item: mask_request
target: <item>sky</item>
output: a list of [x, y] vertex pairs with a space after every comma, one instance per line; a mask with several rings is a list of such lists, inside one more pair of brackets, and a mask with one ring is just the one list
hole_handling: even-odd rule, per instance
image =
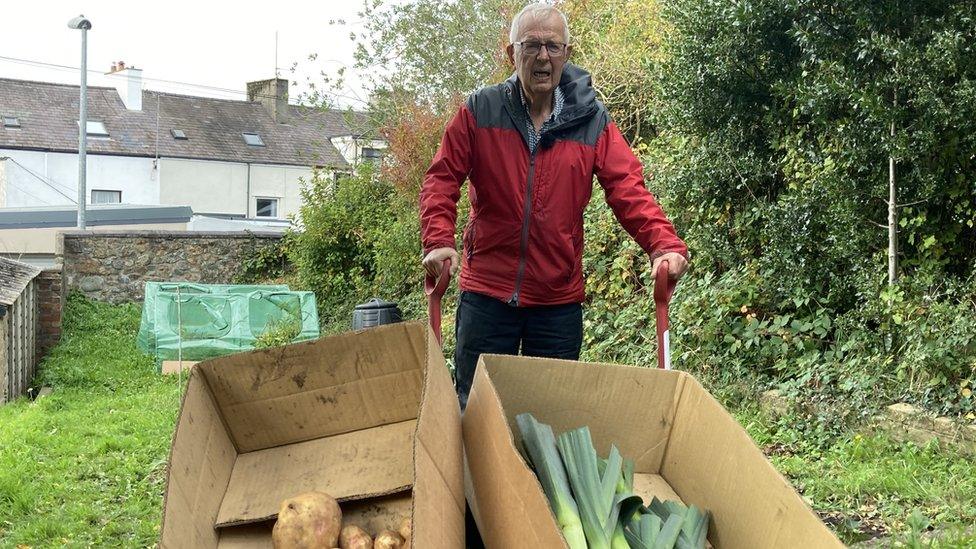
[[[74, 84], [79, 84], [81, 57], [81, 32], [67, 28], [67, 22], [81, 13], [93, 23], [88, 35], [88, 85], [114, 87], [118, 78], [104, 75], [117, 60], [143, 70], [144, 88], [183, 94], [244, 100], [246, 82], [273, 78], [276, 65], [280, 76], [300, 85], [290, 90], [293, 103], [297, 93], [307, 90], [306, 80], [322, 83], [320, 72], [334, 73], [336, 69], [353, 64], [353, 46], [348, 34], [359, 29], [357, 14], [364, 0], [287, 1], [254, 3], [211, 0], [169, 0], [162, 2], [124, 2], [116, 0], [0, 0], [0, 77]], [[358, 78], [347, 76], [346, 86], [334, 100], [341, 106], [362, 107], [367, 97]], [[330, 25], [329, 20], [345, 19], [347, 27]], [[42, 64], [60, 65], [71, 68], [50, 67]], [[310, 54], [318, 54], [314, 61], [309, 60]], [[297, 71], [290, 70], [298, 62]]]

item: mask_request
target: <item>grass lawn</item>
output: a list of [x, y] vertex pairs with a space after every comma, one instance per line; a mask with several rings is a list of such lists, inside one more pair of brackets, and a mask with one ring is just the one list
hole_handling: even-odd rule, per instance
[[36, 547], [59, 546], [151, 546], [158, 537], [165, 467], [180, 395], [176, 378], [158, 376], [152, 360], [138, 352], [135, 343], [140, 310], [133, 305], [115, 307], [74, 298], [68, 301], [63, 340], [44, 361], [36, 385], [52, 385], [55, 393], [32, 404], [25, 398], [0, 407], [0, 547], [12, 547], [21, 544]]
[[[925, 447], [893, 441], [882, 435], [851, 434], [822, 449], [804, 442], [803, 435], [790, 427], [788, 419], [773, 420], [757, 409], [737, 410], [734, 414], [774, 464], [846, 543], [851, 543], [868, 539], [879, 534], [898, 539], [899, 546], [976, 548], [976, 532], [972, 528], [976, 521], [976, 461], [951, 451], [941, 450], [934, 443]], [[911, 544], [912, 533], [921, 533], [930, 528], [938, 530], [938, 542]]]
[[[153, 546], [159, 534], [165, 466], [180, 394], [176, 378], [158, 376], [152, 360], [140, 354], [134, 343], [140, 315], [137, 305], [111, 306], [73, 297], [68, 302], [63, 340], [42, 363], [39, 384], [54, 386], [54, 394], [32, 404], [24, 398], [0, 408], [0, 547], [99, 546]], [[903, 537], [927, 524], [951, 534], [931, 547], [976, 547], [976, 536], [959, 532], [976, 522], [976, 465], [972, 460], [934, 448], [895, 443], [883, 437], [849, 436], [825, 450], [804, 444], [802, 437], [785, 423], [768, 418], [757, 409], [736, 410], [736, 416], [773, 461], [847, 542], [857, 541], [871, 528]]]

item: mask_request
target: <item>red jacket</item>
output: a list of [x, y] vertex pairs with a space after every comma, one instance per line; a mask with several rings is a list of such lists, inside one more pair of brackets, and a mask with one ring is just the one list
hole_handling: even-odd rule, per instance
[[564, 67], [559, 85], [564, 95], [564, 105], [551, 130], [543, 134], [534, 154], [529, 152], [524, 109], [519, 98], [515, 77], [472, 94], [447, 126], [439, 149], [425, 177], [420, 196], [421, 234], [425, 253], [437, 247], [455, 247], [456, 205], [464, 179], [469, 179], [470, 218], [464, 232], [460, 288], [521, 306], [548, 305], [582, 302], [585, 296], [582, 272], [583, 212], [592, 195], [592, 179], [595, 174], [618, 221], [652, 258], [669, 251], [687, 256], [687, 248], [645, 185], [640, 163], [600, 102], [596, 100], [588, 72], [568, 63]]

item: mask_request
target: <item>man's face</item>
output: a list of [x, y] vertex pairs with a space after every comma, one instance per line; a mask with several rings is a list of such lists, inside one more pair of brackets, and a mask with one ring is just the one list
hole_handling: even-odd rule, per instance
[[566, 47], [561, 55], [552, 58], [544, 44], [537, 54], [529, 54], [525, 51], [524, 42], [565, 44], [565, 38], [563, 20], [557, 13], [547, 18], [536, 18], [529, 16], [522, 19], [519, 30], [520, 34], [516, 41], [523, 45], [509, 45], [507, 51], [509, 59], [515, 67], [525, 94], [531, 99], [542, 99], [548, 97], [559, 83], [563, 67], [572, 48]]

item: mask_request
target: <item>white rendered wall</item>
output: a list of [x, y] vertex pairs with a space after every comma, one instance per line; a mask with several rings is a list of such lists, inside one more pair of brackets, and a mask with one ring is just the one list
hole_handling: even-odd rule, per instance
[[[73, 205], [77, 199], [78, 171], [78, 159], [76, 154], [6, 149], [0, 149], [0, 155], [13, 159], [5, 161], [5, 201], [0, 207], [28, 207], [54, 205]], [[91, 190], [121, 191], [121, 202], [129, 204], [159, 204], [159, 187], [157, 174], [153, 171], [153, 158], [100, 155], [88, 153], [87, 157], [86, 194], [86, 203], [91, 203]]]

